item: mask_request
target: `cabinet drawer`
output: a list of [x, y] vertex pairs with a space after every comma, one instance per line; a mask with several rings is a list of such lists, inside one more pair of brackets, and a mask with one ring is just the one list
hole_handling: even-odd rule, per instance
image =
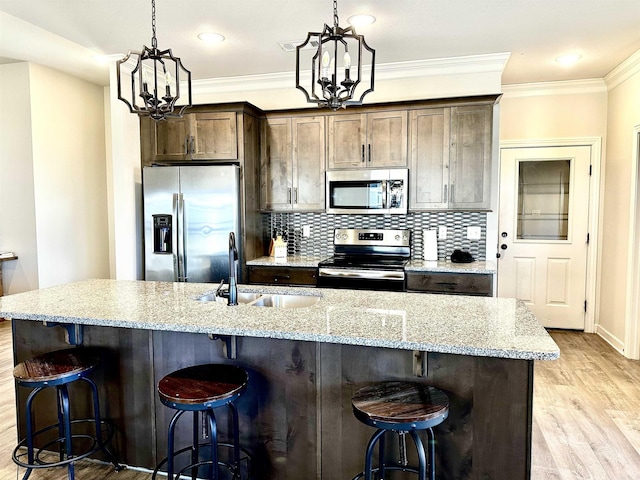
[[316, 286], [317, 268], [285, 267], [264, 267], [248, 266], [249, 284], [256, 284], [283, 285], [293, 285]]
[[415, 292], [439, 293], [469, 295], [484, 296], [492, 296], [493, 292], [493, 274], [462, 274], [440, 273], [427, 273], [425, 274], [407, 273], [407, 290]]

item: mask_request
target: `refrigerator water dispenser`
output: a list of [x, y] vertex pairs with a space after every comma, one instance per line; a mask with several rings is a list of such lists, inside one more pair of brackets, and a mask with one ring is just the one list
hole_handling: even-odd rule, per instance
[[157, 254], [171, 254], [173, 250], [172, 245], [172, 215], [158, 214], [156, 215], [152, 215], [153, 219], [153, 230], [154, 248], [153, 252]]

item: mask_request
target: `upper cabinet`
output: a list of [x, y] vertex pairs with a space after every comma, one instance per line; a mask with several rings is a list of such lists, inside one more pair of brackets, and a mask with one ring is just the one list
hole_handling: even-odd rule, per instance
[[271, 211], [320, 211], [325, 209], [324, 195], [325, 181], [325, 116], [310, 116], [288, 117], [267, 117], [262, 124], [261, 187], [261, 209]]
[[141, 126], [143, 163], [147, 165], [157, 162], [166, 162], [192, 160], [238, 160], [238, 141], [236, 112], [201, 112], [185, 114], [183, 118], [174, 118], [159, 122], [144, 118]]
[[492, 121], [493, 104], [483, 104], [423, 109], [410, 111], [410, 178], [409, 207], [412, 210], [450, 209], [463, 210], [487, 210], [491, 209]]
[[385, 111], [359, 114], [333, 115], [328, 116], [328, 169], [355, 168], [407, 167], [407, 111]]

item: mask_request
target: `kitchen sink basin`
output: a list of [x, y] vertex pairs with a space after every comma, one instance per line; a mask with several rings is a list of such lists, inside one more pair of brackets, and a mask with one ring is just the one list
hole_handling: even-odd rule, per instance
[[[252, 306], [261, 307], [292, 308], [300, 308], [312, 306], [318, 302], [320, 297], [313, 295], [277, 294], [267, 294], [248, 292], [237, 292], [238, 303]], [[227, 303], [227, 297], [217, 296], [213, 293], [209, 293], [196, 298], [198, 301], [207, 302], [213, 301], [223, 303]]]
[[[246, 304], [251, 302], [261, 297], [261, 293], [242, 292], [238, 292], [237, 296], [237, 300], [239, 304]], [[201, 296], [196, 299], [203, 302], [215, 301], [225, 303], [228, 301], [227, 297], [218, 296], [214, 293], [210, 293]]]
[[274, 294], [272, 295], [264, 295], [252, 303], [250, 304], [254, 306], [288, 308], [301, 308], [311, 306], [315, 304], [319, 301], [320, 296], [302, 295], [278, 294]]

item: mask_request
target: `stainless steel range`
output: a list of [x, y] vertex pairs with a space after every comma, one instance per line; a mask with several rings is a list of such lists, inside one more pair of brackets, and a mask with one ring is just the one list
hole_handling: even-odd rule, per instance
[[410, 230], [372, 229], [335, 229], [334, 234], [334, 256], [320, 262], [317, 284], [318, 287], [397, 291], [405, 290], [405, 276], [404, 267], [410, 258]]

